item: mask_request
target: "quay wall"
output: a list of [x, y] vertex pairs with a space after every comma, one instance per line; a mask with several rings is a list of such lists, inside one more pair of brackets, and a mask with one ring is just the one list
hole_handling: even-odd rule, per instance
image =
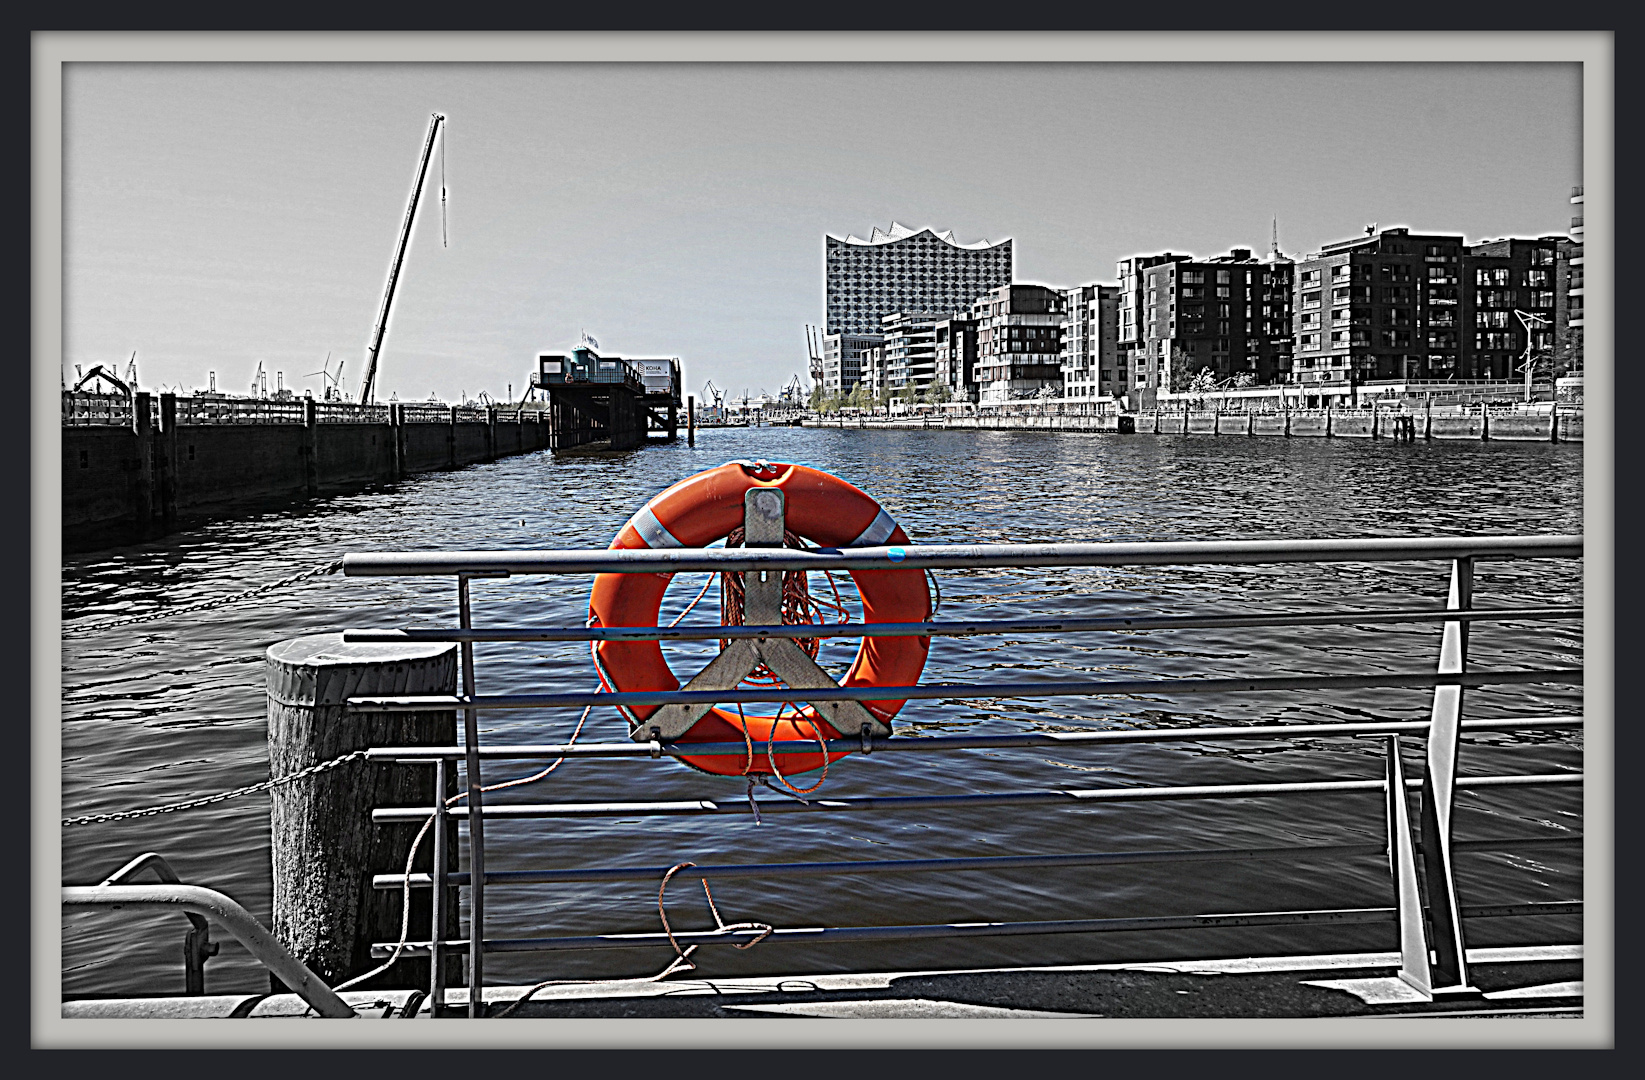
[[1367, 439], [1577, 442], [1583, 441], [1583, 413], [1564, 411], [1553, 414], [1494, 413], [1438, 414], [1427, 411], [1375, 410], [1294, 410], [1286, 412], [1200, 411], [1161, 410], [1142, 413], [1095, 416], [986, 416], [897, 419], [854, 417], [806, 418], [802, 426], [829, 428], [1023, 430], [1192, 435], [1363, 438]]
[[62, 430], [62, 524], [65, 547], [82, 549], [164, 535], [182, 519], [305, 499], [399, 479], [417, 473], [449, 469], [548, 449], [550, 421], [546, 413], [492, 409], [441, 418], [425, 407], [412, 417], [398, 404], [377, 409], [384, 421], [321, 422], [312, 404], [295, 403], [274, 421], [258, 422], [181, 423], [171, 394], [153, 403], [141, 393], [127, 423], [65, 424]]

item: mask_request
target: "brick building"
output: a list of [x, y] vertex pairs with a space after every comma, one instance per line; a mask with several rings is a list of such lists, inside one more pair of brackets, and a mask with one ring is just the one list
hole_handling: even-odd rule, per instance
[[935, 379], [947, 386], [951, 400], [975, 402], [978, 396], [975, 374], [978, 339], [978, 324], [975, 319], [956, 317], [940, 320], [934, 325], [935, 345]]

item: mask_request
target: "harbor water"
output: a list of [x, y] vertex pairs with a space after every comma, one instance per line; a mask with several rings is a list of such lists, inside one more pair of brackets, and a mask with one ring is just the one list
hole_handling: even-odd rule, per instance
[[[604, 547], [648, 498], [685, 476], [739, 458], [806, 463], [838, 475], [878, 498], [917, 543], [1190, 540], [1582, 533], [1582, 445], [1052, 435], [1045, 433], [728, 428], [640, 451], [526, 455], [202, 526], [150, 543], [65, 558], [62, 603], [65, 628], [226, 597], [359, 551]], [[453, 580], [345, 578], [334, 574], [234, 604], [62, 639], [62, 817], [109, 813], [196, 798], [268, 779], [263, 654], [284, 638], [352, 629], [455, 624]], [[1381, 842], [1382, 796], [1371, 794], [883, 813], [735, 815], [669, 818], [497, 821], [486, 824], [488, 870], [1134, 851]], [[1013, 871], [722, 880], [712, 894], [724, 919], [796, 927], [1066, 919], [1392, 905], [1385, 857]], [[924, 681], [1350, 674], [1433, 670], [1442, 628], [1427, 624], [994, 636], [934, 640]], [[1443, 605], [1449, 565], [1429, 563], [941, 571], [941, 618], [1334, 610]], [[830, 766], [819, 796], [892, 795], [1381, 778], [1382, 741], [1330, 738], [852, 756]], [[1395, 948], [1390, 925], [1116, 933], [826, 946], [765, 943], [745, 951], [705, 947], [694, 956], [698, 976], [932, 969]], [[1432, 691], [1390, 689], [907, 703], [894, 724], [898, 736], [1427, 718]], [[269, 796], [261, 793], [181, 812], [62, 829], [64, 884], [93, 884], [142, 851], [161, 852], [186, 882], [222, 890], [270, 923]], [[184, 920], [176, 915], [77, 909], [62, 916], [64, 996], [182, 993]], [[657, 875], [647, 882], [487, 888], [488, 938], [658, 931]], [[649, 760], [565, 763], [540, 783], [492, 795], [494, 801], [744, 800], [744, 782]], [[1580, 844], [1458, 856], [1458, 886], [1463, 906], [1581, 898]], [[1579, 835], [1580, 786], [1461, 792], [1455, 826], [1458, 839]], [[592, 688], [596, 681], [586, 644], [479, 645], [478, 690], [491, 694]], [[473, 584], [477, 626], [581, 625], [587, 614], [589, 578], [527, 577]], [[1579, 730], [1465, 735], [1461, 774], [1579, 772], [1584, 750]], [[1475, 624], [1469, 662], [1481, 668], [1580, 665], [1579, 620]], [[488, 983], [657, 974], [674, 956], [666, 949], [488, 956]], [[1580, 560], [1480, 562], [1477, 605], [1581, 603]], [[1508, 686], [1465, 693], [1465, 717], [1580, 714], [1581, 687]], [[581, 710], [481, 713], [486, 743], [563, 742]], [[1469, 945], [1580, 941], [1578, 918], [1484, 919], [1468, 924]], [[205, 968], [208, 993], [267, 991], [263, 969], [230, 938]], [[668, 886], [668, 912], [675, 930], [714, 927], [700, 884], [683, 871]], [[580, 738], [619, 742], [628, 729], [613, 707], [589, 712]], [[683, 682], [716, 647], [711, 643], [665, 647]], [[680, 575], [663, 606], [671, 620], [703, 586], [704, 575]], [[820, 661], [838, 675], [853, 658], [856, 641], [824, 641]], [[488, 765], [487, 784], [536, 771], [531, 761]], [[718, 624], [718, 587], [685, 620]], [[1420, 740], [1410, 740], [1408, 770], [1420, 775]]]

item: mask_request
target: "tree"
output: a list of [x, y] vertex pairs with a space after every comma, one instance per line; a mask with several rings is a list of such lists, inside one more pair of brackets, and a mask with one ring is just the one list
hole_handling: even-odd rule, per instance
[[1218, 387], [1218, 382], [1210, 367], [1202, 367], [1187, 383], [1186, 390], [1192, 397], [1192, 406], [1197, 407], [1203, 406], [1206, 395], [1215, 391]]
[[1189, 369], [1192, 359], [1191, 355], [1179, 345], [1173, 345], [1170, 350], [1169, 369], [1169, 389], [1174, 393], [1186, 392], [1192, 379]]
[[952, 400], [952, 395], [949, 388], [945, 382], [939, 379], [934, 379], [927, 387], [923, 394], [923, 399], [927, 404], [940, 405]]

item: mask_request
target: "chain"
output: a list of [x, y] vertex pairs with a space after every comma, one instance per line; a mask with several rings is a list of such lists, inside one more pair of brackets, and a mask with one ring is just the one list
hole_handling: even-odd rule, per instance
[[173, 812], [216, 803], [284, 785], [337, 767], [349, 761], [364, 758], [368, 752], [362, 749], [307, 768], [287, 776], [189, 801], [157, 806], [139, 810], [93, 815], [62, 820], [62, 825], [66, 827], [137, 818]]
[[62, 632], [65, 636], [81, 633], [87, 633], [164, 618], [175, 615], [227, 606], [314, 578], [338, 572], [343, 566], [342, 560], [338, 560], [240, 593], [179, 607], [165, 608], [155, 612], [89, 624], [72, 623], [63, 627]]

